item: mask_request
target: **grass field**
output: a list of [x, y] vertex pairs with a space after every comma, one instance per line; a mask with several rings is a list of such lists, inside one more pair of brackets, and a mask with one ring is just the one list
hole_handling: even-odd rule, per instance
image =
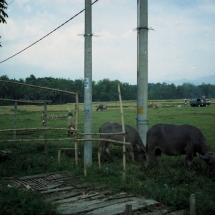
[[[98, 185], [109, 188], [114, 192], [124, 191], [146, 196], [146, 197], [155, 199], [165, 205], [169, 206], [171, 210], [184, 209], [189, 211], [189, 198], [190, 194], [196, 194], [196, 211], [198, 215], [210, 214], [214, 214], [215, 208], [215, 177], [208, 170], [204, 161], [198, 158], [194, 158], [192, 170], [185, 168], [184, 163], [185, 156], [173, 157], [162, 155], [162, 162], [165, 168], [164, 170], [159, 170], [155, 162], [152, 162], [150, 168], [146, 170], [141, 166], [140, 162], [132, 163], [131, 160], [127, 160], [127, 169], [125, 182], [122, 179], [122, 147], [111, 147], [111, 159], [104, 153], [101, 159], [102, 165], [102, 169], [98, 170], [97, 155], [97, 142], [93, 142], [93, 165], [87, 172], [87, 176], [84, 178], [83, 169], [83, 143], [79, 144], [79, 166], [75, 167], [74, 152], [70, 151], [63, 154], [61, 167], [57, 163], [57, 150], [61, 147], [69, 147], [74, 145], [69, 141], [58, 141], [48, 142], [48, 151], [46, 155], [44, 152], [44, 146], [43, 142], [35, 142], [30, 140], [26, 142], [0, 142], [0, 150], [8, 149], [12, 152], [12, 156], [8, 159], [0, 161], [0, 175], [3, 177], [12, 177], [68, 170], [79, 176], [93, 187]], [[215, 152], [215, 100], [211, 100], [211, 105], [208, 107], [184, 107], [182, 98], [181, 100], [168, 100], [152, 101], [148, 102], [158, 105], [158, 109], [148, 108], [148, 117], [149, 123], [148, 128], [159, 122], [163, 123], [182, 124], [188, 123], [198, 127], [203, 133]], [[34, 208], [38, 208], [37, 214], [51, 214], [55, 213], [55, 209], [45, 202], [43, 207], [38, 207], [37, 204], [41, 204], [41, 197], [28, 193], [18, 192], [14, 189], [7, 188], [5, 180], [1, 180], [0, 193], [0, 214], [33, 214]], [[17, 110], [17, 117], [16, 128], [42, 128], [40, 117], [43, 110], [43, 105], [18, 105]], [[107, 121], [121, 122], [121, 119], [119, 102], [107, 102], [108, 112], [95, 111], [99, 103], [93, 103], [92, 123], [93, 122], [92, 132], [97, 132], [100, 125]], [[67, 123], [66, 118], [49, 118], [53, 114], [62, 114], [67, 115], [69, 109], [74, 110], [74, 104], [69, 104], [65, 105], [48, 105], [47, 110], [47, 127], [61, 128], [66, 127]], [[11, 106], [0, 106], [0, 129], [12, 129], [14, 126], [14, 108], [12, 104]], [[136, 101], [123, 101], [123, 110], [125, 123], [136, 127]], [[16, 139], [23, 139], [42, 138], [44, 134], [43, 131], [28, 131], [26, 130], [17, 132]], [[56, 139], [67, 137], [67, 130], [60, 130], [58, 131], [47, 131], [47, 137]], [[84, 133], [84, 106], [80, 103], [79, 112], [78, 129]], [[7, 132], [0, 132], [1, 139], [13, 139], [13, 131]], [[17, 210], [11, 211], [11, 208], [18, 208], [24, 205], [22, 213]], [[27, 207], [23, 199], [30, 199]]]

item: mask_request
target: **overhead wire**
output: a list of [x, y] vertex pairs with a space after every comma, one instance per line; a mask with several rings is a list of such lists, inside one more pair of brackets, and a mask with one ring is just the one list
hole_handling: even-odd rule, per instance
[[[57, 30], [70, 21], [79, 15], [86, 10], [84, 9], [82, 10], [69, 19], [59, 26], [44, 36], [32, 44], [20, 51], [8, 58], [0, 62], [1, 63], [2, 63], [12, 58], [26, 50], [42, 40], [48, 36], [52, 33]], [[90, 5], [92, 5], [99, 1], [100, 0], [96, 0]]]
[[12, 4], [14, 1], [15, 0], [13, 0], [9, 3], [8, 4], [8, 5]]

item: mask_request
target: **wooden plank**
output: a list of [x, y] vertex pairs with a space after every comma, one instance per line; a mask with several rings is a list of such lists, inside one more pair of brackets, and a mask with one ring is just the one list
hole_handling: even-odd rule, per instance
[[190, 215], [195, 215], [196, 214], [195, 203], [196, 202], [195, 199], [195, 194], [191, 194], [190, 197]]
[[88, 211], [88, 215], [101, 215], [99, 214], [106, 215], [115, 215], [120, 213], [124, 213], [125, 211], [125, 205], [127, 204], [131, 204], [132, 206], [132, 210], [134, 211], [139, 209], [144, 208], [150, 205], [152, 205], [158, 203], [154, 200], [147, 200], [147, 202], [144, 198], [143, 200], [139, 199], [137, 200], [131, 200], [126, 202], [118, 203], [113, 205], [107, 206], [109, 207], [100, 208], [96, 210], [89, 212]]
[[125, 215], [132, 215], [132, 205], [130, 204], [126, 204], [125, 213]]
[[110, 194], [110, 191], [104, 191], [100, 192], [91, 192], [84, 195], [77, 196], [61, 200], [56, 200], [55, 203], [61, 204], [74, 202], [79, 200], [79, 201], [83, 199], [87, 199], [84, 201], [90, 200], [94, 200], [98, 199], [105, 198], [106, 193], [107, 194]]
[[134, 204], [137, 203], [134, 208], [139, 208], [146, 207], [146, 206], [158, 203], [157, 201], [151, 200], [142, 199], [135, 197], [129, 197], [127, 198], [119, 199], [115, 200], [103, 201], [103, 199], [100, 200], [100, 203], [96, 202], [95, 204], [93, 201], [84, 201], [82, 204], [81, 202], [77, 203], [77, 206], [75, 206], [66, 211], [62, 211], [61, 213], [65, 214], [69, 214], [82, 213], [94, 210], [98, 210], [101, 211], [97, 214], [103, 214], [103, 208], [109, 207], [112, 211], [112, 208], [116, 207], [117, 209], [121, 204], [120, 211], [121, 212], [123, 212], [125, 209], [125, 204], [132, 204], [132, 208]]
[[48, 202], [55, 201], [55, 200], [59, 200], [71, 197], [80, 195], [83, 193], [79, 191], [77, 192], [70, 192], [65, 194], [52, 197], [47, 199]]
[[55, 175], [59, 177], [64, 177], [64, 176], [60, 174], [67, 174], [68, 177], [69, 173], [66, 171], [61, 171], [63, 172], [58, 172], [50, 173], [42, 174], [27, 176], [20, 177], [16, 178], [19, 180], [23, 180], [37, 178], [43, 178], [53, 175]]
[[[120, 193], [121, 194], [117, 194], [113, 196], [111, 196], [110, 195], [109, 200], [120, 199], [130, 197], [134, 197], [134, 194]], [[140, 197], [143, 198], [145, 197]]]
[[178, 211], [172, 212], [165, 215], [181, 215], [185, 214], [185, 211], [184, 210], [180, 210]]
[[90, 198], [91, 200], [95, 199], [99, 199], [104, 198], [106, 197], [106, 193], [101, 193], [98, 195]]
[[50, 181], [55, 181], [53, 182], [62, 181], [73, 179], [76, 178], [76, 179], [79, 177], [69, 176], [62, 176], [64, 177], [52, 178], [48, 179], [50, 178], [46, 179], [45, 180], [49, 182]]
[[45, 187], [39, 188], [38, 187], [37, 191], [45, 191], [46, 190], [55, 188], [61, 186], [61, 184], [51, 184], [53, 185], [49, 185]]
[[66, 199], [60, 200], [56, 200], [55, 203], [60, 204], [68, 203], [69, 201], [69, 203], [77, 201], [83, 199], [90, 198], [91, 200], [91, 197], [97, 196], [101, 194], [98, 193], [90, 193], [92, 194], [87, 194], [78, 196], [72, 197]]
[[163, 210], [153, 211], [155, 212], [144, 213], [138, 214], [141, 215], [161, 215], [165, 214], [166, 215], [166, 213], [169, 211], [166, 209], [161, 209]]
[[88, 211], [90, 211], [83, 208], [87, 208], [91, 206], [91, 205], [95, 205], [107, 200], [107, 198], [104, 198], [99, 200], [97, 199], [98, 200], [93, 200], [87, 201], [83, 199], [84, 200], [80, 200], [76, 202], [71, 203], [61, 204], [57, 209], [57, 211], [61, 214], [77, 214], [77, 212], [83, 212], [81, 213]]
[[62, 191], [74, 189], [74, 187], [73, 186], [69, 186], [69, 187], [58, 188], [54, 189], [50, 189], [45, 191], [42, 191], [39, 193], [46, 194], [54, 192]]
[[77, 204], [72, 206], [71, 210], [67, 211], [67, 212], [71, 213], [75, 213], [86, 212], [100, 208], [101, 208], [115, 204], [122, 203], [120, 202], [125, 202], [131, 200], [131, 198], [129, 197], [127, 198], [120, 199], [114, 200], [108, 200], [108, 198], [100, 199], [100, 200], [78, 201]]

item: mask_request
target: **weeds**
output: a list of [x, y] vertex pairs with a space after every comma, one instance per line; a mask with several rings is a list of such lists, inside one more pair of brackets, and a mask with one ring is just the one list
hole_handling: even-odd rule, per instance
[[18, 191], [16, 188], [3, 186], [0, 190], [0, 197], [1, 195], [0, 202], [0, 214], [5, 215], [9, 214], [10, 215], [18, 215], [25, 214], [40, 215], [38, 214], [48, 215], [57, 214], [56, 210], [56, 206], [49, 203], [45, 202], [43, 197], [40, 194], [28, 191]]

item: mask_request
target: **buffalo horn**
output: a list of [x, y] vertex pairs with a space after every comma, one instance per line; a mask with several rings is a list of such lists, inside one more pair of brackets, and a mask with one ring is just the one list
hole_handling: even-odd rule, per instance
[[211, 152], [208, 152], [204, 155], [199, 154], [199, 157], [206, 160], [210, 158], [207, 156], [212, 155], [215, 153]]

